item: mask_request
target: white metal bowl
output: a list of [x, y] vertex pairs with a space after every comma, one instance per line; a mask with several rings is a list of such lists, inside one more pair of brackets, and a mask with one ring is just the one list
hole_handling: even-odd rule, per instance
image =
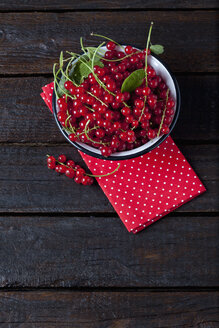
[[[158, 75], [160, 75], [165, 82], [169, 88], [171, 97], [175, 100], [174, 115], [173, 119], [170, 126], [170, 130], [168, 134], [161, 136], [155, 138], [149, 141], [145, 144], [137, 148], [130, 150], [119, 152], [117, 152], [106, 158], [102, 156], [100, 150], [81, 142], [74, 142], [70, 141], [68, 137], [68, 133], [64, 130], [57, 118], [57, 113], [59, 112], [59, 108], [56, 97], [55, 92], [53, 92], [53, 111], [56, 122], [60, 129], [62, 133], [70, 143], [83, 152], [88, 154], [94, 157], [99, 158], [111, 160], [123, 160], [140, 156], [150, 151], [155, 148], [163, 142], [171, 132], [177, 121], [180, 109], [181, 100], [179, 87], [176, 79], [165, 65], [159, 60], [154, 56], [150, 55], [148, 58], [148, 64], [152, 66]], [[107, 51], [106, 47], [101, 47], [102, 52]], [[71, 64], [74, 66], [78, 59], [77, 59]], [[117, 50], [124, 52], [123, 47]]]

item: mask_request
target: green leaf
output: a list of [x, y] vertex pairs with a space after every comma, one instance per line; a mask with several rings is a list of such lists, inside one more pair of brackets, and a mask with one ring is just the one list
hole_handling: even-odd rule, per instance
[[154, 54], [159, 55], [163, 53], [164, 51], [164, 47], [161, 45], [152, 45], [151, 44], [150, 49]]
[[[72, 79], [78, 84], [82, 83], [84, 79], [88, 77], [88, 76], [92, 71], [92, 61], [90, 60], [85, 62], [87, 63], [86, 64], [81, 61], [78, 61], [75, 66], [72, 73], [70, 71], [70, 78]], [[99, 66], [102, 67], [104, 66], [102, 62], [97, 58], [96, 60], [95, 58], [94, 64]]]
[[57, 93], [59, 97], [59, 98], [64, 94], [63, 90], [65, 90], [64, 85], [65, 81], [66, 83], [66, 79], [62, 74], [62, 76], [58, 84]]
[[122, 93], [126, 91], [128, 92], [132, 92], [133, 91], [142, 84], [143, 80], [145, 77], [145, 73], [144, 69], [140, 69], [131, 73], [124, 81], [122, 85], [121, 90]]

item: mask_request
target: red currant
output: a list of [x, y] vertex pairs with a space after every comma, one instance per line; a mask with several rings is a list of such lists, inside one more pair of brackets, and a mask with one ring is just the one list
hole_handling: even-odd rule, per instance
[[64, 163], [66, 162], [66, 156], [62, 154], [60, 156], [59, 154], [58, 161]]

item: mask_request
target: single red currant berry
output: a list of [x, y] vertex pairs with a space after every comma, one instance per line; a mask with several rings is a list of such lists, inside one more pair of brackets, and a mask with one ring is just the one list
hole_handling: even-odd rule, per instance
[[66, 156], [62, 154], [60, 156], [59, 154], [58, 161], [64, 163], [66, 162]]
[[112, 80], [110, 81], [106, 84], [106, 86], [108, 90], [113, 92], [114, 90], [115, 92], [116, 87], [116, 83]]
[[163, 122], [165, 124], [169, 125], [172, 121], [172, 116], [165, 116]]
[[133, 53], [133, 48], [130, 46], [126, 46], [125, 49], [125, 53], [128, 55]]
[[101, 114], [98, 112], [94, 112], [92, 115], [94, 120], [98, 120], [101, 119]]
[[155, 108], [153, 112], [156, 116], [161, 116], [162, 114], [162, 109], [158, 107], [159, 108]]
[[138, 98], [139, 99], [136, 99], [134, 103], [136, 107], [142, 109], [144, 106], [144, 101], [143, 100]]
[[80, 99], [82, 103], [87, 103], [87, 95], [86, 94], [82, 94], [81, 96], [80, 94]]
[[113, 116], [113, 111], [108, 110], [105, 114], [105, 116], [106, 120], [111, 121], [112, 120], [114, 115]]
[[153, 89], [157, 87], [158, 86], [158, 82], [156, 78], [154, 78], [148, 81], [149, 87]]
[[115, 136], [112, 138], [111, 145], [114, 149], [115, 148], [119, 147], [120, 143], [119, 138], [116, 136]]
[[83, 176], [76, 176], [74, 179], [74, 181], [78, 184], [80, 184]]
[[164, 134], [168, 134], [170, 130], [168, 126], [167, 125], [163, 125], [161, 129], [161, 132]]
[[79, 86], [80, 87], [77, 87], [75, 91], [77, 95], [78, 94], [81, 95], [85, 93], [85, 89], [83, 87]]
[[49, 156], [47, 159], [47, 163], [50, 164], [56, 163], [56, 160], [54, 156]]
[[150, 125], [149, 121], [144, 121], [140, 123], [142, 124], [141, 125], [142, 129], [146, 130]]
[[154, 108], [155, 104], [156, 106], [157, 100], [156, 96], [152, 95], [149, 95], [147, 99], [147, 101], [150, 107], [153, 108]]
[[140, 96], [144, 93], [141, 92], [143, 92], [143, 88], [139, 87], [138, 86], [135, 90], [135, 94], [138, 96]]
[[156, 73], [154, 69], [150, 67], [148, 67], [147, 70], [147, 75], [150, 77], [155, 77], [156, 75]]
[[75, 175], [75, 170], [74, 172], [73, 168], [69, 167], [71, 168], [67, 168], [65, 172], [65, 175], [70, 178], [73, 178]]
[[88, 177], [88, 180], [87, 185], [92, 185], [94, 181], [95, 180], [91, 177]]
[[111, 105], [113, 109], [118, 109], [120, 107], [120, 103], [119, 103], [115, 101], [114, 100], [111, 104]]
[[125, 132], [121, 132], [119, 136], [121, 140], [126, 141], [127, 141], [127, 133]]
[[167, 116], [172, 116], [174, 113], [174, 109], [172, 108], [167, 108], [165, 114]]
[[69, 137], [70, 141], [75, 142], [73, 141], [77, 141], [78, 138], [77, 135], [73, 134], [71, 134], [67, 137]]
[[119, 51], [117, 53], [117, 57], [120, 59], [126, 56], [125, 55], [123, 52]]
[[75, 162], [72, 160], [68, 160], [66, 164], [68, 166], [72, 168], [76, 167], [75, 166]]
[[142, 118], [142, 121], [146, 121], [151, 119], [151, 113], [147, 112], [146, 114], [145, 112]]
[[114, 50], [116, 46], [116, 44], [114, 42], [110, 41], [106, 44], [107, 49], [110, 50]]
[[116, 132], [116, 130], [120, 130], [121, 128], [121, 123], [119, 122], [114, 122], [113, 124], [113, 128]]
[[106, 51], [104, 55], [104, 58], [109, 59], [113, 59], [114, 54], [113, 53], [112, 51]]
[[59, 172], [60, 168], [61, 165], [56, 165], [55, 167], [55, 171], [58, 173], [60, 173], [60, 170]]
[[99, 70], [98, 68], [97, 73], [98, 77], [103, 77], [105, 75], [105, 71], [104, 68], [99, 67]]
[[123, 93], [124, 97], [125, 97], [125, 101], [128, 101], [130, 98], [130, 93], [126, 91], [126, 92]]
[[148, 96], [151, 92], [150, 88], [148, 87], [144, 87], [146, 88], [143, 88], [142, 92], [144, 96]]
[[78, 108], [82, 106], [82, 102], [80, 100], [76, 99], [77, 100], [74, 100], [73, 104], [74, 108]]
[[111, 69], [111, 73], [113, 74], [117, 74], [118, 72], [118, 68], [115, 64], [115, 66], [112, 66]]
[[95, 102], [95, 98], [91, 96], [87, 96], [86, 98], [86, 102], [87, 104], [92, 106]]
[[101, 140], [105, 135], [105, 131], [102, 129], [97, 129], [95, 132], [96, 137], [100, 138]]
[[83, 176], [85, 174], [85, 170], [82, 168], [78, 168], [76, 171], [76, 176]]
[[167, 102], [166, 106], [168, 107], [166, 108], [172, 108], [176, 105], [175, 104], [174, 100], [170, 97]]
[[129, 107], [124, 107], [121, 109], [121, 113], [125, 116], [131, 115], [130, 114], [131, 111]]
[[68, 90], [69, 90], [74, 87], [74, 85], [72, 81], [66, 81], [64, 84], [65, 89]]
[[52, 163], [47, 163], [47, 167], [50, 169], [55, 169], [56, 165], [53, 161]]
[[87, 108], [84, 106], [82, 106], [79, 110], [79, 114], [82, 116], [86, 116], [86, 115], [88, 112]]
[[123, 77], [122, 73], [119, 72], [114, 75], [116, 76], [114, 76], [117, 81], [121, 81], [123, 78]]
[[102, 126], [106, 129], [110, 129], [112, 126], [111, 122], [109, 120], [105, 120], [102, 122]]
[[64, 174], [65, 173], [67, 168], [65, 168], [67, 167], [63, 165], [59, 165], [59, 173]]
[[124, 102], [125, 98], [123, 93], [118, 93], [115, 98], [116, 101], [120, 103]]
[[57, 117], [59, 121], [60, 122], [64, 122], [67, 118], [67, 114], [65, 112], [61, 111], [59, 111], [57, 115]]
[[130, 124], [131, 123], [132, 123], [134, 119], [132, 115], [128, 115], [127, 117], [126, 115], [125, 121]]
[[67, 110], [67, 102], [63, 99], [61, 98], [57, 100], [57, 102], [61, 111], [62, 109], [63, 111]]
[[139, 123], [137, 120], [133, 120], [131, 123], [133, 127], [136, 127], [134, 128], [138, 127]]
[[114, 100], [114, 99], [113, 95], [112, 95], [108, 93], [104, 96], [104, 102], [108, 103], [112, 103]]
[[106, 146], [105, 146], [101, 147], [100, 151], [101, 149], [101, 154], [105, 157], [107, 157], [111, 155], [112, 153], [111, 148]]
[[153, 129], [149, 129], [147, 133], [148, 138], [150, 139], [154, 139], [156, 137], [156, 133]]
[[106, 113], [107, 109], [108, 108], [104, 105], [99, 105], [97, 109], [100, 114], [102, 114]]
[[133, 111], [136, 117], [139, 117], [140, 116], [142, 111], [141, 110], [140, 108], [134, 108], [134, 111]]
[[121, 63], [116, 67], [118, 67], [118, 71], [123, 73], [124, 72], [126, 71], [126, 65], [122, 63]]

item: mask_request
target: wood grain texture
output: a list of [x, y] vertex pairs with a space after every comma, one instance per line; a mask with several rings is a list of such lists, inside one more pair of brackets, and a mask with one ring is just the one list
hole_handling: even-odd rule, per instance
[[[77, 185], [71, 180], [59, 175], [52, 171], [48, 171], [46, 164], [46, 154], [57, 156], [64, 152], [68, 157], [85, 166], [80, 156], [73, 146], [25, 146], [7, 145], [0, 148], [0, 186], [2, 193], [0, 200], [0, 212], [31, 212], [76, 213], [80, 212], [87, 213], [92, 213], [96, 212], [101, 213], [115, 213], [107, 198], [97, 184], [85, 187], [81, 185]], [[218, 176], [217, 173], [217, 146], [201, 145], [195, 146], [182, 146], [180, 148], [186, 157], [203, 181], [207, 189], [207, 192], [176, 210], [181, 213], [186, 212], [214, 212], [218, 210], [217, 185]]]
[[184, 72], [214, 72], [218, 71], [217, 51], [217, 43], [215, 36], [217, 33], [217, 11], [208, 11], [204, 12], [198, 10], [193, 12], [177, 11], [171, 11], [99, 12], [49, 13], [14, 13], [0, 14], [1, 28], [1, 36], [0, 49], [1, 57], [0, 74], [14, 74], [51, 73], [53, 63], [58, 60], [59, 54], [61, 50], [72, 50], [79, 53], [79, 37], [82, 36], [87, 45], [97, 45], [97, 41], [89, 35], [92, 31], [108, 36], [124, 44], [132, 44], [140, 48], [145, 47], [145, 36], [148, 24], [151, 20], [155, 22], [152, 39], [153, 43], [162, 43], [165, 47], [166, 51], [162, 57], [169, 65], [173, 71]]
[[78, 328], [148, 328], [166, 327], [171, 328], [191, 327], [196, 328], [214, 328], [218, 327], [218, 318], [217, 314], [218, 306], [218, 292], [187, 292], [183, 293], [177, 292], [169, 292], [165, 293], [159, 292], [149, 292], [145, 291], [139, 292], [75, 292], [52, 292], [48, 291], [28, 292], [18, 292], [1, 292], [0, 297], [1, 307], [0, 312], [2, 328], [10, 327], [13, 328], [17, 327], [22, 328], [32, 327], [39, 328], [69, 327]]
[[8, 1], [3, 0], [0, 4], [0, 10], [6, 11], [35, 10], [45, 11], [54, 10], [85, 10], [108, 9], [173, 9], [209, 9], [218, 7], [218, 2], [215, 0], [195, 0], [191, 1], [187, 0], [180, 0], [176, 1], [172, 0], [114, 0], [107, 1], [95, 0], [85, 0], [81, 1], [73, 0], [62, 0], [61, 2], [57, 0], [43, 0], [45, 1], [27, 0], [20, 1], [6, 0]]
[[218, 217], [167, 217], [137, 235], [129, 234], [118, 217], [67, 217], [39, 216], [11, 217], [0, 217], [0, 287], [14, 288], [49, 287], [160, 287], [197, 286], [202, 287], [217, 286], [218, 272], [217, 257], [219, 245], [217, 233], [218, 229]]
[[[24, 78], [4, 78], [0, 79], [0, 120], [1, 124], [0, 135], [0, 142], [17, 142], [21, 143], [30, 142], [42, 142], [46, 143], [59, 142], [64, 142], [65, 140], [58, 128], [51, 114], [40, 97], [41, 87], [52, 80], [52, 78], [36, 77], [28, 77]], [[182, 101], [180, 116], [172, 135], [175, 141], [187, 140], [198, 141], [202, 140], [207, 141], [219, 140], [218, 125], [219, 127], [218, 117], [219, 95], [215, 86], [218, 85], [219, 79], [217, 76], [209, 76], [181, 75], [177, 77], [181, 91]]]

